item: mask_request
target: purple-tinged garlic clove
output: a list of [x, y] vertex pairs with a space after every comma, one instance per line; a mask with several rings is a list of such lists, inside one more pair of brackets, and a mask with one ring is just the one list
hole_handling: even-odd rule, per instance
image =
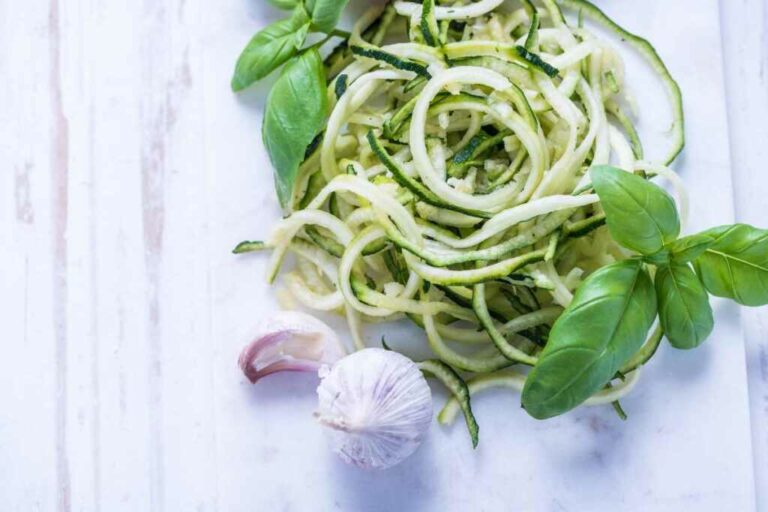
[[324, 366], [330, 365], [344, 357], [345, 351], [336, 333], [327, 325], [311, 315], [294, 311], [281, 311], [263, 320], [258, 327], [254, 340], [245, 347], [240, 355], [238, 363], [245, 376], [253, 383], [270, 374], [283, 371], [293, 371], [316, 372]]
[[412, 454], [422, 442], [431, 424], [433, 409], [431, 391], [422, 373], [416, 364], [406, 357], [396, 352], [373, 348], [369, 348], [354, 353], [343, 358], [321, 374], [322, 379], [318, 389], [319, 405], [315, 416], [322, 425], [328, 428], [333, 450], [346, 462], [365, 469], [386, 469], [399, 463]]

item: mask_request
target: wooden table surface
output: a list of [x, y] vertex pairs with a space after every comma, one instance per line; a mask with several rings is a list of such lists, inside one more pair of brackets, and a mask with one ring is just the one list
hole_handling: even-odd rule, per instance
[[[768, 0], [720, 0], [721, 20], [725, 65], [731, 155], [737, 220], [761, 226], [768, 224], [768, 165], [768, 125], [766, 121], [768, 114]], [[768, 308], [744, 309], [742, 315], [746, 341], [755, 472], [757, 511], [768, 510]]]
[[[261, 151], [256, 120], [229, 124], [234, 112], [259, 104], [264, 88], [240, 98], [210, 93], [226, 84], [238, 42], [224, 28], [254, 25], [252, 0], [243, 0], [240, 12], [220, 12], [214, 3], [192, 0], [0, 0], [0, 161], [6, 170], [0, 173], [0, 319], [5, 329], [0, 371], [0, 493], [3, 510], [160, 510], [172, 495], [175, 510], [216, 510], [220, 491], [213, 468], [236, 448], [209, 420], [228, 403], [216, 393], [232, 383], [233, 362], [209, 363], [220, 359], [222, 340], [233, 336], [225, 317], [212, 314], [212, 306], [221, 294], [260, 293], [259, 283], [250, 290], [231, 290], [216, 278], [233, 262], [225, 252], [234, 241], [219, 236], [216, 226], [235, 223], [250, 231], [243, 203], [271, 204], [271, 184], [254, 176], [251, 183], [229, 183], [223, 178], [230, 167], [253, 165], [242, 157], [218, 154], [211, 149], [224, 141]], [[768, 0], [720, 0], [737, 219], [762, 226], [768, 223]], [[768, 309], [744, 310], [758, 510], [768, 510]]]

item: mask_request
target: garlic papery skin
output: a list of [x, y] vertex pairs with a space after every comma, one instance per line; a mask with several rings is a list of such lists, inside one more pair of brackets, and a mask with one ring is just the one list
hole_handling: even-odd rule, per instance
[[333, 449], [346, 462], [365, 469], [386, 469], [399, 463], [413, 453], [423, 440], [431, 423], [433, 412], [431, 391], [422, 373], [413, 361], [396, 352], [373, 348], [369, 348], [354, 353], [340, 360], [329, 369], [321, 371], [321, 382], [318, 388], [319, 406], [315, 415], [321, 424], [328, 427]]
[[336, 333], [326, 324], [314, 317], [305, 313], [293, 311], [280, 311], [265, 319], [259, 324], [254, 340], [245, 347], [240, 355], [238, 363], [245, 376], [253, 383], [270, 374], [282, 371], [300, 371], [317, 372], [322, 366], [332, 364], [345, 356], [345, 351]]

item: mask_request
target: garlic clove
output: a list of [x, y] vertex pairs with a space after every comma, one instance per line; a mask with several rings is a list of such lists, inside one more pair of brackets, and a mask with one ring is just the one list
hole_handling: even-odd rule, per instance
[[333, 449], [346, 462], [365, 469], [385, 469], [397, 464], [412, 454], [422, 442], [430, 426], [433, 412], [431, 391], [422, 373], [414, 362], [399, 353], [380, 349], [368, 348], [347, 356], [336, 363], [323, 376], [318, 389], [319, 405], [315, 416], [322, 425], [328, 427]]
[[323, 322], [308, 314], [294, 311], [281, 311], [263, 320], [258, 327], [254, 340], [245, 347], [240, 355], [238, 363], [245, 376], [253, 383], [270, 374], [282, 371], [303, 371], [316, 372], [325, 365], [333, 364], [345, 355], [345, 351], [336, 333]]

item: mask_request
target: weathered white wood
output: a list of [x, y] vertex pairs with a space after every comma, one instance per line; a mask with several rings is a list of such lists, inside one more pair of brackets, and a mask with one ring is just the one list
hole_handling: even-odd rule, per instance
[[87, 43], [90, 39], [89, 15], [82, 4], [60, 2], [49, 5], [59, 10], [60, 37], [57, 43], [61, 61], [61, 115], [66, 123], [66, 139], [62, 141], [67, 184], [66, 196], [67, 208], [66, 218], [59, 221], [65, 223], [64, 251], [66, 264], [61, 276], [66, 288], [66, 297], [57, 298], [66, 314], [64, 339], [59, 341], [66, 348], [63, 363], [66, 370], [61, 392], [66, 408], [62, 435], [66, 441], [64, 447], [66, 470], [69, 476], [67, 503], [59, 502], [59, 509], [89, 509], [97, 506], [100, 474], [99, 445], [100, 418], [99, 414], [98, 341], [94, 299], [99, 276], [95, 272], [98, 262], [94, 254], [97, 241], [94, 237], [92, 220], [97, 213], [94, 207], [94, 184], [99, 178], [88, 149], [93, 141], [89, 114], [94, 87], [91, 77], [92, 69]]
[[[448, 445], [457, 447], [451, 463], [469, 475], [493, 462], [491, 452], [469, 453], [459, 428], [446, 435], [437, 428], [411, 467], [382, 477], [351, 471], [332, 460], [319, 429], [305, 429], [314, 400], [312, 379], [275, 378], [270, 389], [249, 387], [238, 373], [234, 362], [257, 312], [274, 308], [274, 291], [263, 284], [263, 261], [233, 258], [227, 251], [242, 237], [258, 234], [279, 215], [263, 158], [259, 113], [270, 81], [240, 96], [231, 95], [226, 84], [236, 53], [254, 30], [280, 15], [262, 1], [234, 0], [215, 5], [201, 0], [53, 0], [22, 2], [0, 0], [0, 157], [0, 314], [5, 330], [5, 355], [0, 361], [0, 493], [3, 511], [278, 510], [290, 501], [298, 508], [357, 510], [394, 503], [392, 496], [410, 489], [412, 507], [427, 509], [452, 482], [429, 466]], [[768, 146], [768, 41], [767, 0], [721, 1], [737, 213], [741, 220], [765, 226]], [[768, 509], [768, 318], [763, 310], [745, 312], [758, 509]], [[570, 422], [552, 423], [552, 430], [571, 428], [578, 443], [615, 442], [617, 434], [601, 415], [588, 413]], [[671, 510], [699, 499], [744, 504], [746, 498], [735, 489], [733, 496], [660, 496], [643, 510]], [[592, 504], [575, 479], [555, 481], [551, 491]], [[500, 395], [477, 405], [479, 414], [491, 418], [494, 407], [515, 408], [514, 399]], [[532, 475], [562, 471], [546, 461], [521, 454]], [[713, 370], [705, 355], [678, 363], [688, 372]], [[687, 159], [688, 176], [712, 162], [699, 150]], [[509, 426], [485, 422], [487, 441], [509, 434]], [[651, 403], [625, 431], [627, 436], [651, 420]], [[540, 505], [531, 485], [521, 482], [521, 503]], [[734, 401], [744, 400], [742, 381], [727, 384]], [[652, 396], [641, 389], [630, 404], [640, 407]], [[697, 414], [697, 404], [680, 403], [682, 417]], [[575, 471], [602, 463], [575, 457]], [[717, 440], [739, 451], [741, 439]], [[658, 370], [669, 386], [685, 384]], [[466, 509], [474, 506], [466, 496], [453, 505]], [[329, 471], [339, 485], [323, 486]], [[621, 503], [612, 509], [629, 509], [638, 503]], [[664, 352], [662, 364], [678, 354]], [[705, 65], [705, 56], [689, 65]]]
[[[151, 138], [145, 141], [154, 151], [150, 164], [142, 170], [145, 182], [144, 194], [145, 244], [149, 225], [162, 222], [162, 237], [153, 242], [156, 254], [148, 253], [148, 265], [157, 290], [152, 307], [157, 309], [157, 324], [150, 334], [158, 345], [153, 363], [160, 372], [155, 384], [159, 386], [157, 398], [156, 431], [158, 447], [162, 447], [158, 510], [212, 510], [217, 506], [216, 475], [218, 470], [215, 440], [217, 423], [214, 405], [218, 391], [213, 381], [217, 342], [212, 335], [212, 290], [211, 252], [226, 254], [228, 246], [211, 244], [210, 232], [218, 227], [211, 217], [215, 196], [211, 192], [212, 177], [205, 163], [210, 147], [206, 138], [209, 121], [205, 115], [204, 49], [208, 43], [207, 20], [211, 5], [196, 1], [167, 1], [162, 8], [154, 0], [147, 0], [144, 6], [152, 9], [152, 25], [145, 27], [147, 42], [142, 56], [151, 65], [143, 74], [151, 77], [149, 85], [156, 93], [155, 118], [148, 130]], [[223, 179], [228, 174], [223, 169], [214, 179]], [[159, 202], [157, 209], [146, 209], [154, 201]], [[155, 179], [161, 171], [162, 181]], [[226, 82], [219, 87], [226, 90]]]
[[149, 383], [147, 327], [148, 310], [144, 287], [141, 178], [140, 174], [142, 125], [140, 114], [142, 60], [138, 45], [142, 20], [133, 2], [61, 2], [65, 39], [62, 48], [66, 55], [65, 110], [70, 125], [68, 145], [70, 185], [67, 248], [69, 259], [67, 281], [70, 294], [68, 298], [68, 379], [67, 450], [71, 480], [71, 510], [130, 510], [150, 507], [149, 492], [153, 449], [149, 417]]
[[3, 105], [0, 109], [0, 160], [4, 164], [0, 176], [0, 318], [4, 327], [3, 345], [6, 353], [0, 360], [0, 402], [3, 412], [0, 416], [0, 494], [8, 510], [53, 510], [67, 505], [68, 474], [65, 445], [66, 404], [61, 386], [66, 376], [64, 359], [66, 287], [60, 278], [66, 264], [62, 254], [64, 227], [58, 213], [66, 213], [66, 161], [60, 150], [66, 138], [65, 124], [61, 123], [61, 75], [59, 43], [61, 34], [57, 10], [42, 2], [25, 5], [2, 1], [0, 8], [0, 69], [4, 78], [0, 83]]
[[[212, 342], [215, 350], [211, 363], [216, 423], [216, 453], [218, 469], [215, 481], [219, 510], [280, 508], [280, 504], [267, 501], [276, 492], [296, 493], [295, 478], [301, 478], [301, 461], [293, 459], [290, 466], [296, 471], [278, 472], [281, 455], [292, 452], [286, 446], [305, 445], [307, 455], [322, 453], [323, 439], [318, 436], [307, 438], [297, 437], [296, 423], [305, 420], [307, 408], [313, 405], [311, 380], [289, 384], [288, 389], [276, 395], [252, 395], [253, 389], [237, 376], [236, 361], [240, 348], [248, 341], [249, 329], [259, 318], [259, 312], [274, 308], [274, 293], [264, 281], [264, 262], [233, 257], [228, 251], [242, 239], [258, 235], [266, 224], [279, 218], [271, 181], [264, 181], [265, 162], [254, 155], [263, 153], [260, 132], [260, 112], [268, 85], [260, 85], [240, 97], [229, 92], [227, 81], [239, 48], [247, 41], [255, 28], [269, 22], [264, 13], [275, 19], [280, 14], [262, 3], [232, 2], [228, 9], [206, 10], [205, 21], [207, 26], [202, 79], [205, 88], [206, 170], [209, 182], [210, 234], [207, 244], [211, 273]], [[277, 407], [280, 421], [271, 421], [265, 413], [271, 407]], [[275, 440], [266, 450], [260, 441], [266, 437]], [[250, 148], [252, 152], [231, 151], [234, 146]], [[305, 397], [298, 401], [284, 400], [296, 395]], [[303, 385], [304, 394], [290, 393]], [[311, 482], [302, 482], [299, 487], [311, 486]], [[244, 110], [257, 115], [241, 115]], [[256, 482], [264, 482], [270, 491]], [[245, 170], [231, 173], [231, 169]]]
[[[768, 135], [768, 34], [768, 0], [729, 0], [721, 2], [724, 52], [726, 56], [725, 66], [728, 97], [732, 166], [734, 179], [737, 217], [739, 221], [765, 226], [768, 218]], [[768, 308], [745, 310], [743, 317], [747, 350], [747, 361], [752, 419], [752, 430], [758, 510], [768, 510]]]

